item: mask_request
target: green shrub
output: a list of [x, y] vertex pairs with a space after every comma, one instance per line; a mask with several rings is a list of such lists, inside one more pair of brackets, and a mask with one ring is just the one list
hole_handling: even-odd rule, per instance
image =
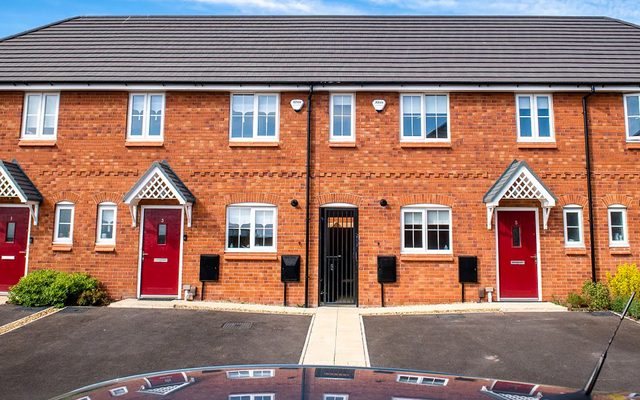
[[636, 291], [640, 296], [640, 269], [634, 264], [626, 264], [618, 266], [616, 273], [612, 276], [607, 272], [607, 279], [610, 292], [613, 297], [624, 297], [628, 298], [633, 291]]
[[[618, 297], [614, 297], [611, 302], [611, 310], [615, 311], [621, 314], [628, 301], [629, 297], [628, 296], [624, 297], [620, 296]], [[630, 307], [627, 315], [631, 317], [636, 319], [640, 319], [640, 301], [636, 298], [632, 303]]]
[[567, 303], [570, 308], [579, 308], [586, 307], [587, 303], [583, 297], [576, 293], [570, 293], [567, 297]]
[[9, 301], [14, 304], [26, 306], [49, 306], [62, 307], [66, 305], [74, 305], [78, 303], [79, 298], [83, 292], [91, 291], [98, 288], [98, 281], [94, 278], [82, 273], [67, 273], [49, 270], [39, 270], [31, 273], [22, 278], [16, 285], [12, 287], [9, 293]]
[[86, 291], [82, 292], [79, 297], [77, 303], [80, 306], [105, 306], [109, 304], [111, 300], [105, 288], [101, 285], [97, 286], [99, 287]]
[[582, 290], [582, 294], [590, 310], [607, 310], [610, 305], [610, 296], [608, 287], [604, 283], [600, 282], [585, 281]]

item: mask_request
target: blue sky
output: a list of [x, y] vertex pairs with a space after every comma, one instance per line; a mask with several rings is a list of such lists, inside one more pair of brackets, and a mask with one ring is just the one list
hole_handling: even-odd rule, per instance
[[640, 24], [640, 8], [637, 0], [501, 0], [493, 1], [471, 0], [363, 0], [347, 1], [325, 0], [101, 0], [97, 1], [81, 0], [2, 0], [0, 11], [0, 38], [58, 20], [77, 15], [116, 15], [185, 14], [237, 14], [242, 15], [265, 14], [409, 14], [436, 15], [605, 15]]

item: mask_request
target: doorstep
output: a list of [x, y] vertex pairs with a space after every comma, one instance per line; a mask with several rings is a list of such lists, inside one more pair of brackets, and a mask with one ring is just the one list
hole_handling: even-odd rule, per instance
[[470, 302], [466, 303], [439, 304], [425, 305], [396, 306], [388, 307], [378, 307], [364, 308], [360, 309], [360, 315], [392, 315], [415, 314], [432, 314], [455, 313], [517, 312], [560, 312], [567, 311], [567, 308], [550, 302], [491, 302], [475, 303]]
[[0, 305], [6, 304], [8, 300], [8, 297], [3, 295], [0, 295]]

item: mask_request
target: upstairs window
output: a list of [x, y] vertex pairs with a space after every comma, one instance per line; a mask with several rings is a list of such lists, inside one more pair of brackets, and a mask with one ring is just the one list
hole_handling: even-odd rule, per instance
[[564, 208], [563, 212], [565, 240], [565, 247], [584, 247], [583, 226], [582, 208], [577, 205], [569, 205]]
[[23, 111], [23, 120], [21, 138], [29, 140], [56, 140], [57, 130], [59, 107], [59, 94], [55, 93], [26, 93]]
[[229, 206], [227, 210], [227, 251], [236, 252], [276, 252], [276, 243], [277, 217], [276, 207], [268, 204], [241, 204]]
[[129, 107], [128, 130], [127, 140], [160, 141], [163, 139], [165, 98], [164, 94], [136, 93], [130, 95]]
[[73, 203], [67, 202], [61, 202], [56, 204], [55, 213], [54, 240], [53, 239], [54, 244], [72, 244], [73, 242], [74, 209]]
[[554, 142], [552, 104], [552, 100], [551, 95], [545, 94], [519, 94], [516, 96], [518, 141], [525, 142]]
[[627, 141], [640, 141], [640, 94], [635, 94], [631, 95], [625, 95], [625, 113], [626, 131], [626, 135]]
[[230, 140], [235, 141], [277, 141], [278, 137], [279, 97], [277, 94], [233, 94], [231, 97], [231, 113]]
[[452, 253], [451, 226], [451, 209], [447, 207], [438, 205], [415, 205], [402, 208], [402, 252], [410, 254], [420, 253], [437, 254], [448, 254]]
[[609, 207], [608, 211], [609, 233], [610, 247], [627, 247], [629, 246], [627, 234], [627, 217], [626, 208], [622, 205], [613, 205]]
[[355, 141], [355, 107], [354, 100], [355, 96], [352, 94], [331, 94], [330, 114], [330, 141]]
[[447, 94], [406, 94], [401, 96], [401, 141], [449, 141], [449, 100]]
[[112, 203], [103, 203], [98, 206], [97, 234], [96, 241], [97, 244], [106, 245], [115, 245], [117, 206]]

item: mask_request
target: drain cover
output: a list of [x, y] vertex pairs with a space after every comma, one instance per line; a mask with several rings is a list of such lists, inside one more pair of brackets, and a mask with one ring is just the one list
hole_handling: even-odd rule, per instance
[[249, 329], [253, 326], [253, 322], [225, 322], [222, 326], [223, 329], [232, 330], [242, 330]]

